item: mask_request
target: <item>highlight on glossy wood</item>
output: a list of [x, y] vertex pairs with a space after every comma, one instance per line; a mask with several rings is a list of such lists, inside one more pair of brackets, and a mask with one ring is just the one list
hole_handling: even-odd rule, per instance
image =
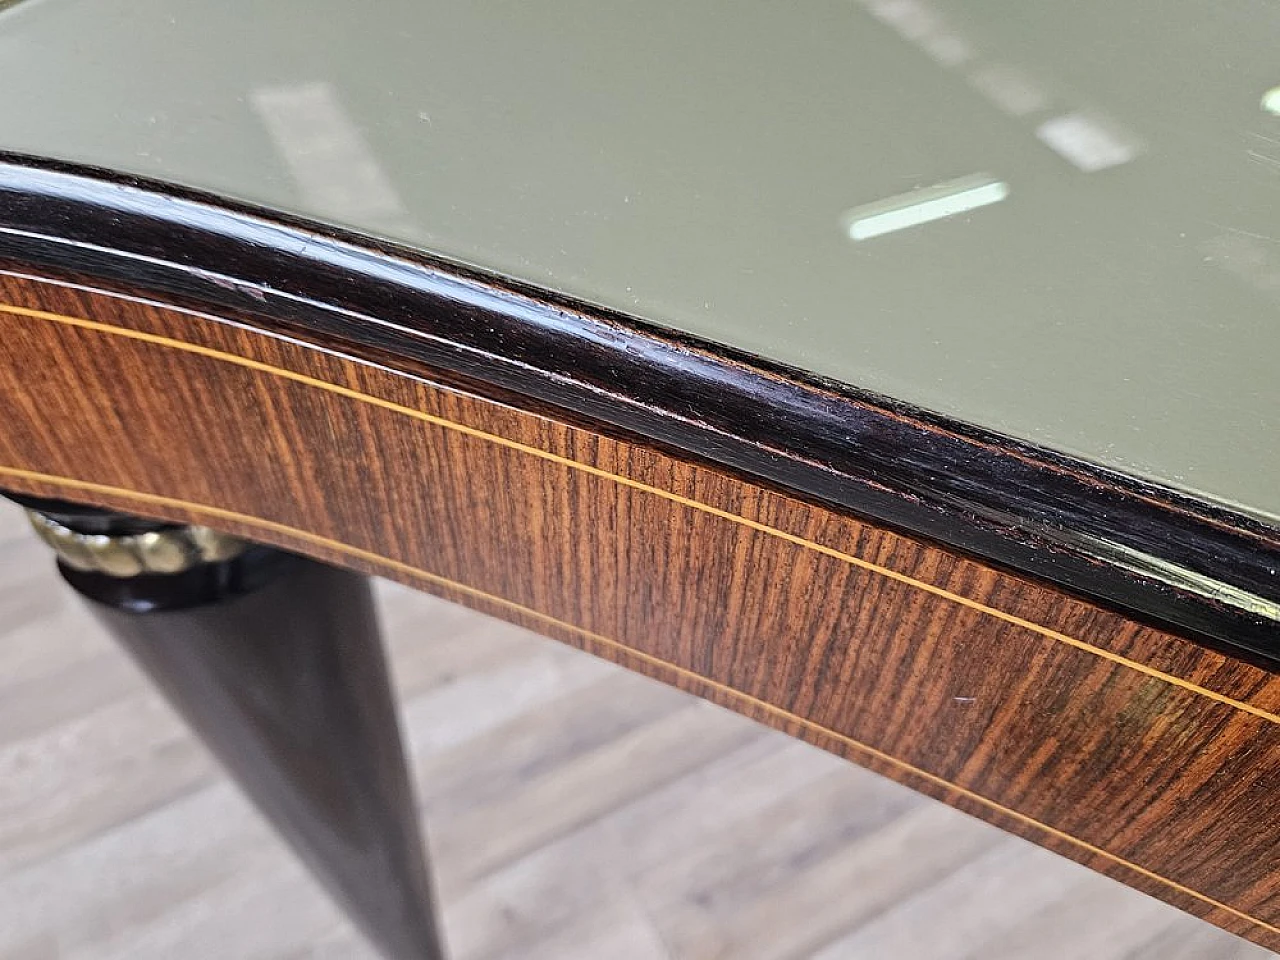
[[193, 313], [11, 275], [0, 285], [0, 334], [9, 348], [0, 372], [0, 397], [11, 415], [0, 437], [0, 484], [27, 492], [85, 500], [152, 515], [208, 523], [347, 566], [390, 576], [529, 626], [690, 690], [838, 752], [1270, 946], [1280, 945], [1280, 892], [1274, 885], [1280, 827], [1266, 812], [1280, 782], [1280, 680], [1256, 667], [913, 539], [627, 441], [432, 383], [429, 379]]
[[[445, 960], [427, 865], [370, 587], [364, 576], [303, 558], [256, 548], [225, 563], [213, 590], [202, 566], [181, 574], [121, 578], [62, 567], [63, 577], [86, 601], [96, 619], [136, 661], [353, 921], [386, 960]], [[223, 584], [248, 577], [239, 570], [252, 564], [265, 568], [258, 576], [263, 582], [232, 590]]]
[[596, 429], [621, 430], [679, 453], [942, 544], [1198, 637], [1280, 663], [1280, 530], [1246, 511], [1124, 474], [843, 384], [599, 307], [378, 240], [175, 186], [42, 159], [0, 154], [0, 256], [24, 270], [121, 290], [128, 296], [175, 298], [274, 335], [295, 336], [384, 358], [396, 370], [426, 364], [434, 374], [469, 378], [487, 396], [506, 390], [524, 407], [543, 403]]

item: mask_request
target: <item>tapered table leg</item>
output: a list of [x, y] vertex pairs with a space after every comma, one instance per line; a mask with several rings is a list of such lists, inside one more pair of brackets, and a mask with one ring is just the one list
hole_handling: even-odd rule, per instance
[[198, 528], [157, 523], [74, 505], [14, 496], [31, 511], [36, 529], [57, 549], [62, 577], [87, 600], [94, 614], [138, 662], [371, 941], [391, 960], [442, 960], [444, 955], [434, 914], [431, 887], [369, 585], [364, 577], [273, 549], [251, 545]]

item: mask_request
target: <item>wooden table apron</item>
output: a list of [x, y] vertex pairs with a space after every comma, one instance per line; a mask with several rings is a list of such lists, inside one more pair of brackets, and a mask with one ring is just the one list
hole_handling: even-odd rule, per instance
[[1280, 822], [1266, 813], [1280, 786], [1280, 680], [1261, 669], [934, 546], [650, 448], [432, 382], [425, 377], [174, 307], [51, 281], [0, 276], [0, 486], [212, 525], [341, 565], [396, 579], [526, 626], [702, 696], [852, 759], [1270, 947], [1280, 950], [1280, 893], [1274, 885]]

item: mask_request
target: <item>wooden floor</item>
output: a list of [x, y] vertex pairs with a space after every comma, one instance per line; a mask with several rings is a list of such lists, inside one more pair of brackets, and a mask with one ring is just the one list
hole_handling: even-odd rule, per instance
[[[1273, 955], [874, 775], [709, 705], [535, 636], [396, 586], [381, 584], [385, 623], [454, 960], [674, 960], [1114, 958], [1133, 960], [1259, 960]], [[48, 557], [11, 509], [0, 510], [0, 957], [4, 960], [280, 960], [373, 958], [367, 949], [134, 669], [58, 586]]]

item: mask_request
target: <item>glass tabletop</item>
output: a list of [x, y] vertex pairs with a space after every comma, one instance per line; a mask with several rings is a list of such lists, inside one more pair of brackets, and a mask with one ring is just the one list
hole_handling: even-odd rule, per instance
[[388, 0], [380, 4], [167, 0], [24, 0], [0, 12], [0, 149], [82, 162], [192, 186], [356, 229], [561, 292], [1280, 521], [1280, 5], [1248, 0], [1131, 0], [1050, 5], [998, 0], [817, 0], [803, 5], [717, 0], [689, 3], [553, 0], [539, 4]]

